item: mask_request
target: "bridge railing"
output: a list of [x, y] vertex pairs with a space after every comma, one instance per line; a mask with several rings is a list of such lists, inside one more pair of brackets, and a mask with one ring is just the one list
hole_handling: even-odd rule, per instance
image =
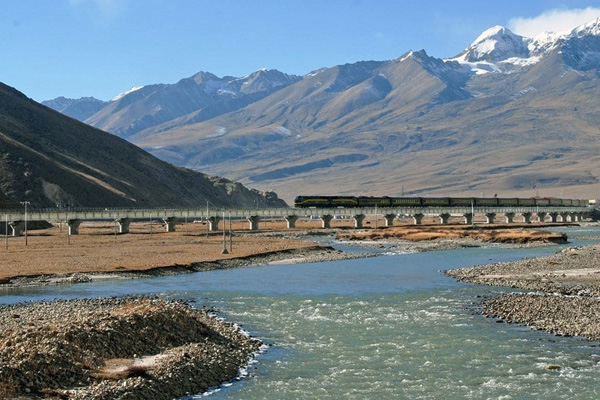
[[[350, 217], [357, 215], [382, 215], [389, 214], [410, 216], [418, 214], [429, 215], [438, 215], [442, 214], [461, 215], [473, 213], [480, 214], [494, 213], [499, 214], [505, 213], [544, 212], [549, 213], [590, 212], [589, 207], [557, 206], [519, 206], [515, 207], [499, 206], [473, 207], [464, 206], [454, 207], [392, 207], [388, 208], [374, 207], [348, 208], [220, 208], [154, 208], [77, 208], [59, 209], [55, 208], [35, 209], [28, 209], [27, 220], [47, 220], [52, 221], [76, 219], [87, 220], [112, 220], [125, 218], [134, 219], [165, 218], [202, 218], [219, 217], [246, 218], [256, 216], [260, 217], [283, 218], [287, 216], [308, 217], [317, 217], [327, 215], [338, 215]], [[24, 210], [10, 209], [12, 210], [0, 210], [0, 220], [19, 221], [26, 219]]]

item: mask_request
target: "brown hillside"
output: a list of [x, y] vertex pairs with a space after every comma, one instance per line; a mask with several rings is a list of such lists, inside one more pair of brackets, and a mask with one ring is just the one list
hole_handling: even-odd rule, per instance
[[251, 191], [238, 183], [175, 166], [160, 160], [126, 141], [58, 113], [31, 100], [13, 88], [0, 84], [0, 191], [14, 201], [30, 201], [32, 207], [54, 207], [60, 204], [65, 205], [95, 207], [108, 207], [205, 206], [207, 201], [217, 206], [281, 206], [282, 202], [272, 193], [266, 196], [256, 191]]

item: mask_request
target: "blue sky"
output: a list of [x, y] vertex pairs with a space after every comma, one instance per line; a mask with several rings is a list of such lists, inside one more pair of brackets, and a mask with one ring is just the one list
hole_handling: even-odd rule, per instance
[[284, 72], [302, 75], [319, 68], [365, 60], [386, 60], [398, 57], [407, 51], [424, 49], [435, 57], [454, 57], [482, 32], [493, 25], [501, 25], [524, 32], [561, 29], [592, 16], [600, 18], [600, 0], [579, 1], [555, 0], [532, 1], [526, 0], [477, 1], [417, 0], [67, 0], [7, 0], [0, 2], [0, 40], [2, 51], [0, 62], [0, 81], [16, 88], [37, 101], [63, 96], [75, 98], [90, 96], [106, 100], [134, 86], [156, 83], [172, 83], [203, 70], [219, 75], [243, 76], [260, 68], [277, 69]]

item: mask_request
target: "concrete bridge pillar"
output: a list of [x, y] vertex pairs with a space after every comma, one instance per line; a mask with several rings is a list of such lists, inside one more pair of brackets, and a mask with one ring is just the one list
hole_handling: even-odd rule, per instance
[[252, 231], [258, 230], [259, 228], [259, 224], [260, 220], [259, 216], [250, 216], [246, 218], [249, 223], [249, 229]]
[[177, 218], [173, 217], [166, 217], [168, 218], [163, 218], [163, 220], [165, 223], [165, 231], [168, 232], [175, 232], [176, 230], [176, 228]]
[[545, 219], [545, 217], [549, 214], [545, 212], [537, 212], [538, 221], [539, 223], [543, 223]]
[[217, 231], [218, 231], [218, 225], [222, 218], [217, 216], [213, 216], [208, 218], [209, 230], [214, 232]]
[[67, 221], [68, 230], [68, 234], [71, 235], [75, 235], [79, 234], [79, 228], [80, 224], [84, 221], [75, 219], [72, 219]]
[[284, 217], [287, 223], [287, 228], [290, 229], [295, 228], [295, 224], [298, 219], [298, 216], [292, 215], [291, 215]]
[[578, 213], [573, 212], [571, 213], [570, 214], [570, 221], [573, 222], [577, 222], [579, 221], [579, 217]]
[[493, 224], [495, 219], [496, 215], [495, 213], [487, 213], [485, 214], [486, 218], [486, 223], [491, 224]]
[[560, 212], [562, 213], [559, 213], [562, 222], [568, 222], [568, 219], [569, 213], [565, 212]]
[[319, 217], [322, 222], [322, 228], [325, 229], [329, 229], [331, 226], [332, 215], [323, 215]]
[[122, 219], [118, 219], [117, 221], [119, 228], [119, 233], [123, 234], [125, 233], [129, 233], [130, 223], [131, 223], [131, 219], [127, 218], [120, 218]]
[[441, 223], [442, 224], [448, 224], [449, 220], [449, 219], [451, 215], [447, 213], [443, 213], [439, 215]]
[[421, 225], [424, 215], [420, 213], [419, 213], [412, 215], [412, 217], [414, 221], [414, 225]]
[[354, 215], [351, 217], [355, 220], [354, 221], [355, 228], [362, 228], [363, 226], [363, 222], [365, 218], [365, 215], [363, 214], [357, 214], [359, 215]]
[[14, 236], [20, 236], [23, 234], [24, 230], [24, 222], [20, 221], [15, 221], [17, 222], [9, 222], [9, 225], [12, 231], [11, 235]]
[[473, 223], [473, 214], [471, 213], [466, 213], [464, 214], [463, 215], [464, 219], [464, 223], [468, 225], [472, 225]]
[[387, 227], [392, 227], [394, 223], [394, 219], [396, 218], [396, 214], [385, 214], [384, 216], [385, 222], [386, 220], [385, 225]]
[[514, 218], [515, 214], [514, 212], [507, 212], [505, 213], [506, 223], [509, 224], [514, 222]]
[[551, 222], [555, 223], [558, 222], [558, 218], [557, 218], [559, 214], [558, 212], [550, 212], [549, 214], [551, 218]]

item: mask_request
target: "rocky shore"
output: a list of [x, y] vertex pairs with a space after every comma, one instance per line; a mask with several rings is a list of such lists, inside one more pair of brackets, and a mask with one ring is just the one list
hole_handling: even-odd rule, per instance
[[551, 256], [501, 263], [497, 263], [465, 269], [450, 270], [445, 272], [461, 281], [487, 285], [511, 287], [533, 292], [509, 294], [483, 300], [483, 314], [504, 321], [525, 324], [560, 335], [571, 336], [581, 336], [594, 340], [600, 340], [600, 263], [600, 245], [582, 247], [569, 247]]
[[199, 393], [238, 377], [240, 370], [259, 349], [261, 344], [258, 340], [251, 338], [234, 325], [219, 320], [207, 310], [197, 310], [180, 301], [168, 301], [155, 298], [113, 298], [109, 299], [87, 299], [15, 305], [0, 308], [0, 398], [109, 399], [170, 399], [188, 394]]
[[560, 336], [581, 336], [596, 341], [600, 341], [600, 302], [598, 298], [578, 296], [570, 297], [546, 294], [521, 294], [502, 295], [498, 297], [486, 299], [484, 303], [483, 315], [510, 323], [518, 323], [542, 329]]
[[568, 295], [595, 296], [600, 296], [600, 245], [581, 247], [572, 247], [566, 248], [550, 256], [526, 259], [510, 262], [497, 263], [469, 268], [445, 271], [447, 274], [453, 276], [461, 281], [496, 286], [502, 286], [551, 293], [556, 293]]

